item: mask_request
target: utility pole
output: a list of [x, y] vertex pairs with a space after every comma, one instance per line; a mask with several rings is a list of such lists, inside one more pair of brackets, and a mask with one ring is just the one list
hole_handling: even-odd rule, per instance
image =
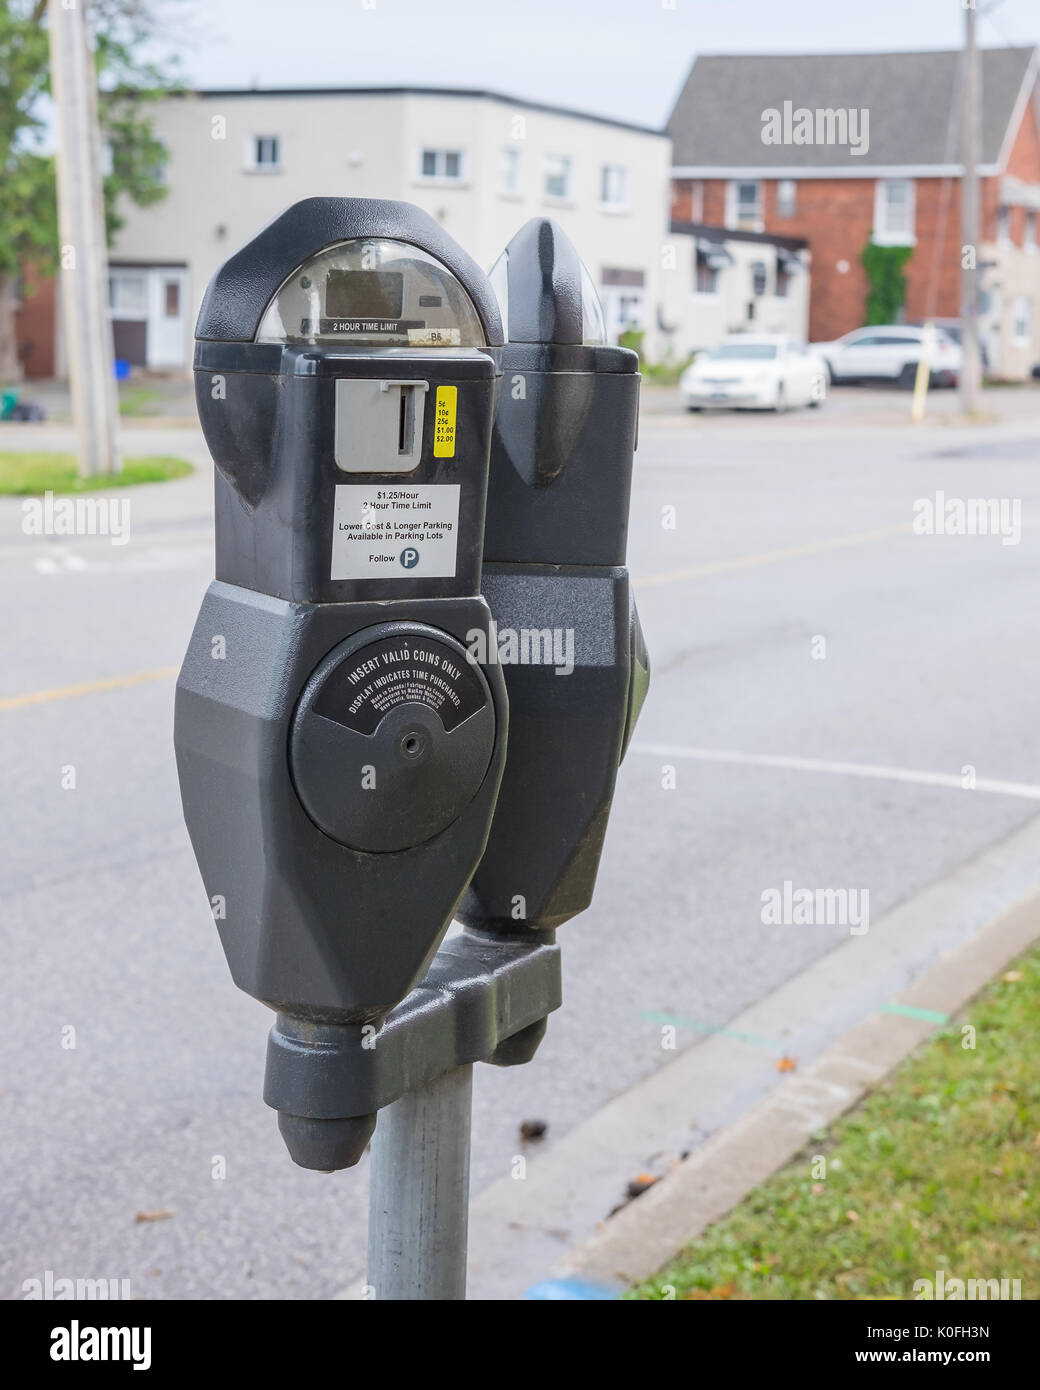
[[979, 261], [981, 253], [980, 190], [978, 169], [981, 152], [981, 70], [976, 38], [976, 14], [974, 0], [964, 6], [965, 24], [962, 145], [964, 170], [962, 194], [962, 246], [969, 248], [969, 254], [962, 253], [961, 311], [963, 359], [961, 378], [961, 400], [963, 413], [970, 416], [979, 410], [981, 381], [981, 358], [979, 334]]
[[56, 110], [58, 143], [57, 172], [63, 322], [74, 417], [78, 438], [80, 474], [87, 476], [118, 472], [116, 388], [114, 378], [112, 333], [107, 300], [108, 281], [95, 65], [87, 31], [86, 0], [49, 0], [49, 33], [52, 92]]

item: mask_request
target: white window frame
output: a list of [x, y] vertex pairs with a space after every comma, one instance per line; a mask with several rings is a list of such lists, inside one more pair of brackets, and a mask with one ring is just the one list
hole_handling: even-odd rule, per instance
[[1034, 302], [1028, 295], [1020, 295], [1015, 298], [1012, 304], [1012, 339], [1015, 346], [1031, 348], [1033, 339], [1034, 311]]
[[[246, 138], [245, 153], [245, 167], [248, 172], [265, 175], [282, 173], [282, 141], [280, 135], [268, 133], [266, 134], [251, 134]], [[276, 157], [273, 161], [260, 161], [259, 157], [261, 143], [268, 142], [273, 144]]]
[[[629, 211], [628, 183], [629, 171], [627, 165], [618, 163], [606, 163], [600, 167], [600, 207], [604, 212], [623, 213]], [[615, 183], [620, 185], [621, 198], [607, 196], [614, 190]]]
[[[906, 178], [876, 179], [875, 188], [875, 199], [872, 238], [875, 244], [893, 246], [916, 246], [916, 182], [912, 179]], [[891, 231], [887, 225], [887, 211], [888, 207], [887, 190], [895, 184], [906, 185], [907, 197], [906, 203], [908, 229], [901, 231]]]
[[[462, 147], [423, 145], [418, 149], [416, 181], [428, 186], [457, 187], [465, 184], [468, 179], [468, 152]], [[446, 173], [448, 155], [456, 155], [458, 159], [458, 174]], [[424, 172], [425, 155], [433, 154], [435, 171], [431, 175]]]
[[[797, 180], [791, 179], [779, 179], [776, 184], [775, 207], [775, 215], [778, 220], [791, 220], [797, 215]], [[790, 194], [788, 198], [782, 197], [781, 189]]]
[[[149, 271], [147, 267], [133, 267], [115, 266], [109, 268], [107, 304], [110, 317], [121, 321], [147, 321], [149, 317]], [[141, 297], [140, 304], [136, 307], [117, 306], [114, 302], [113, 288], [117, 282], [140, 281]]]
[[[499, 179], [499, 195], [508, 198], [519, 198], [523, 197], [524, 177], [523, 149], [516, 143], [502, 146], [500, 154]], [[508, 165], [514, 175], [514, 186], [509, 186], [506, 173]]]
[[[763, 183], [761, 179], [748, 178], [728, 180], [726, 191], [726, 209], [725, 224], [728, 229], [760, 231], [764, 230], [763, 213]], [[754, 186], [757, 190], [755, 207], [757, 215], [752, 225], [742, 225], [740, 221], [740, 206], [738, 198], [738, 189], [742, 186]]]
[[[543, 157], [542, 172], [542, 195], [544, 201], [557, 204], [569, 203], [572, 199], [574, 172], [574, 163], [571, 156], [548, 153]], [[550, 164], [561, 163], [565, 168], [566, 187], [562, 194], [553, 193], [548, 190], [547, 184], [550, 173]]]

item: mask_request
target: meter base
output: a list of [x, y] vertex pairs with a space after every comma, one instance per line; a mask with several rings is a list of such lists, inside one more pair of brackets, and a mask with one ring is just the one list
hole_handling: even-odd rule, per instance
[[496, 940], [468, 931], [443, 943], [422, 983], [387, 1015], [381, 1026], [320, 1023], [279, 1013], [269, 1036], [264, 1101], [279, 1112], [279, 1127], [293, 1160], [301, 1166], [327, 1172], [356, 1165], [372, 1136], [379, 1110], [458, 1067], [482, 1061], [505, 1067], [529, 1062], [544, 1035], [547, 1015], [562, 1003], [560, 951], [549, 933], [539, 932], [537, 940]]

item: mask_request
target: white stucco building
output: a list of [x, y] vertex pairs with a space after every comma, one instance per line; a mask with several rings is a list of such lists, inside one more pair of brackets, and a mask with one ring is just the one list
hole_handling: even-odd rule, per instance
[[612, 338], [630, 326], [643, 328], [651, 359], [665, 351], [662, 252], [669, 235], [670, 140], [659, 131], [481, 91], [396, 88], [372, 89], [196, 92], [166, 99], [153, 110], [156, 132], [168, 149], [168, 196], [153, 208], [123, 207], [124, 224], [110, 255], [111, 301], [118, 357], [155, 369], [190, 368], [195, 317], [207, 282], [223, 260], [289, 204], [313, 195], [384, 197], [414, 202], [432, 214], [487, 269], [520, 226], [533, 215], [555, 217], [575, 243], [599, 288]]

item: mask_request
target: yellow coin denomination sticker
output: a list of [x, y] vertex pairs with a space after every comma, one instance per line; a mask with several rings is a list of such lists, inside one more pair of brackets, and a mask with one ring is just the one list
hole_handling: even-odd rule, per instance
[[457, 387], [442, 385], [437, 388], [436, 394], [434, 432], [434, 458], [453, 458], [455, 454], [457, 398]]

